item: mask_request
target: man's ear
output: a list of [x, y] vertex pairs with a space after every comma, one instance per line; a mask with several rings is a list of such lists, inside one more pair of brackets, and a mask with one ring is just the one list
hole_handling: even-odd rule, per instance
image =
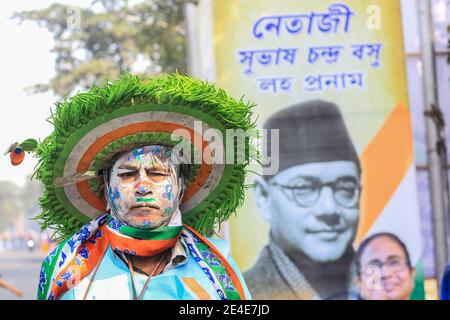
[[187, 188], [187, 184], [185, 183], [185, 179], [178, 177], [178, 184], [180, 187], [179, 186], [178, 199], [178, 203], [181, 204], [181, 202], [184, 196], [184, 194]]
[[260, 175], [255, 178], [254, 184], [253, 193], [255, 200], [256, 205], [260, 214], [262, 218], [268, 222], [270, 222], [271, 218], [271, 213], [270, 206], [271, 198], [270, 194], [269, 189], [270, 188], [268, 184]]
[[103, 186], [101, 188], [103, 192], [103, 194], [106, 204], [106, 212], [109, 212], [111, 210], [108, 199], [108, 189], [106, 185], [107, 184], [103, 184]]
[[101, 183], [100, 192], [102, 192], [106, 203], [106, 212], [111, 212], [111, 208], [109, 202], [109, 188], [109, 179], [108, 174], [109, 174], [108, 170], [104, 169], [101, 175], [98, 175], [101, 177], [101, 181], [98, 182]]
[[184, 194], [187, 188], [187, 186], [184, 182], [183, 180], [182, 182], [182, 186], [179, 197], [179, 202], [180, 204], [184, 196]]

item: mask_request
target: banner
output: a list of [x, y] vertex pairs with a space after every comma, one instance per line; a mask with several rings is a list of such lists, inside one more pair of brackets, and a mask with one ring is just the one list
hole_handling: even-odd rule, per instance
[[[255, 186], [248, 191], [244, 205], [230, 222], [229, 230], [233, 256], [242, 271], [254, 299], [344, 299], [348, 298], [381, 299], [423, 298], [422, 250], [411, 129], [406, 80], [400, 5], [398, 0], [343, 1], [287, 0], [283, 1], [245, 0], [214, 0], [212, 4], [212, 27], [216, 83], [235, 97], [243, 96], [256, 103], [255, 118], [261, 129], [279, 129], [279, 157], [277, 174], [251, 175], [247, 180]], [[264, 142], [268, 149], [276, 137], [269, 134]]]

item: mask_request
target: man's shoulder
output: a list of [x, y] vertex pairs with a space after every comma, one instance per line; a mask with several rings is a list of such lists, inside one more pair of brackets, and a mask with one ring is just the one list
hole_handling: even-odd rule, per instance
[[246, 283], [252, 295], [253, 299], [261, 300], [274, 299], [295, 299], [291, 289], [276, 264], [269, 248], [269, 246], [265, 246], [261, 252], [258, 258], [252, 267], [243, 274]]
[[272, 256], [270, 253], [270, 249], [266, 245], [262, 250], [259, 256], [253, 266], [244, 273], [244, 277], [247, 283], [251, 283], [255, 286], [260, 286], [274, 285], [280, 283], [281, 279], [281, 275], [277, 268]]

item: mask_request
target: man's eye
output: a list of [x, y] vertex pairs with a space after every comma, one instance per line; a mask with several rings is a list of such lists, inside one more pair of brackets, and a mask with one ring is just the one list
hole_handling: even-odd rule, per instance
[[356, 188], [354, 187], [340, 187], [335, 189], [337, 190], [335, 191], [343, 193], [354, 194], [356, 192]]
[[298, 185], [294, 187], [295, 190], [301, 192], [310, 192], [315, 190], [314, 186], [310, 185]]
[[346, 181], [345, 180], [343, 181], [338, 181], [336, 185], [336, 188], [339, 189], [356, 189], [358, 188], [358, 184], [354, 181], [350, 180]]
[[148, 175], [151, 176], [167, 176], [167, 175], [166, 173], [158, 172], [149, 172]]
[[125, 177], [127, 178], [132, 177], [136, 175], [136, 172], [134, 171], [128, 171], [130, 172], [126, 172], [119, 174], [119, 177]]
[[348, 181], [344, 182], [340, 182], [336, 184], [336, 188], [337, 190], [341, 190], [351, 192], [353, 192], [358, 189], [358, 185], [355, 183], [351, 181]]

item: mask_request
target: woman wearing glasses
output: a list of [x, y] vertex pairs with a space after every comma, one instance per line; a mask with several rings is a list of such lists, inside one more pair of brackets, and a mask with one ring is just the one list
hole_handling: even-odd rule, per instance
[[360, 245], [355, 257], [355, 261], [358, 274], [358, 285], [360, 289], [360, 298], [366, 300], [408, 300], [414, 288], [415, 269], [411, 264], [409, 253], [404, 243], [396, 236], [390, 233], [377, 233], [365, 239]]

